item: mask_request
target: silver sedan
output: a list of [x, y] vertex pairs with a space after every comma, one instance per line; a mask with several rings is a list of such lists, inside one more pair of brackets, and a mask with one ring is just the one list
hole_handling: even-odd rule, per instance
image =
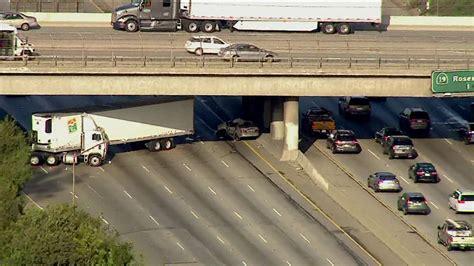
[[0, 23], [2, 23], [7, 24], [22, 30], [24, 31], [28, 31], [30, 29], [35, 28], [39, 28], [40, 26], [38, 23], [36, 18], [31, 16], [28, 16], [22, 13], [16, 12], [0, 12]]
[[271, 61], [269, 62], [275, 61], [278, 55], [274, 52], [259, 48], [255, 45], [243, 43], [236, 43], [238, 44], [233, 44], [227, 47], [220, 50], [218, 54], [221, 58], [225, 60], [244, 61]]

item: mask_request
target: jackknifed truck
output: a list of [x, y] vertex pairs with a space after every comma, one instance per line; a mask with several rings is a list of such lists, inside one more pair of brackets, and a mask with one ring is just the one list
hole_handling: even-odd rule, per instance
[[176, 101], [162, 102], [153, 104], [94, 112], [36, 113], [32, 115], [32, 128], [31, 141], [32, 153], [29, 164], [36, 166], [45, 163], [50, 166], [57, 165], [61, 163], [74, 164], [82, 161], [94, 167], [102, 165], [107, 155], [110, 145], [136, 142], [145, 144], [146, 148], [151, 151], [169, 150], [175, 147], [174, 137], [186, 136], [194, 134], [194, 99], [181, 99]]
[[111, 23], [115, 29], [121, 29], [131, 32], [142, 30], [172, 31], [183, 30], [194, 33], [200, 31], [210, 33], [225, 28], [241, 30], [264, 31], [312, 31], [320, 29], [323, 33], [332, 34], [337, 32], [341, 34], [350, 34], [356, 24], [363, 24], [378, 25], [382, 23], [382, 0], [132, 0], [130, 4], [124, 5], [117, 8], [112, 12]]

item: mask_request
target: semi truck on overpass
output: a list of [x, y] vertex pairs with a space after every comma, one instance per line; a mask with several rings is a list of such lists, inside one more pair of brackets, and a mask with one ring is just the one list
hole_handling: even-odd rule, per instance
[[139, 142], [144, 144], [151, 151], [169, 150], [175, 147], [174, 137], [192, 135], [194, 131], [193, 123], [194, 119], [194, 99], [184, 99], [186, 100], [173, 101], [126, 108], [121, 108], [95, 112], [36, 113], [32, 115], [32, 124], [31, 141], [32, 153], [29, 164], [36, 166], [45, 163], [51, 167], [61, 163], [72, 164], [81, 161], [95, 167], [102, 165], [107, 155], [110, 145]]
[[300, 0], [296, 1], [288, 0], [146, 0], [133, 0], [130, 4], [116, 8], [112, 13], [111, 23], [115, 29], [123, 29], [130, 32], [141, 30], [174, 31], [183, 30], [194, 33], [200, 31], [210, 33], [225, 28], [241, 30], [266, 31], [313, 31], [318, 29], [324, 33], [331, 34], [335, 33], [348, 34], [352, 32], [354, 24], [380, 24], [382, 20], [382, 0]]
[[0, 22], [0, 58], [5, 59], [10, 59], [8, 60], [14, 59], [15, 56], [30, 56], [35, 54], [35, 50], [34, 46], [26, 41], [21, 39], [18, 35], [17, 29], [9, 25]]

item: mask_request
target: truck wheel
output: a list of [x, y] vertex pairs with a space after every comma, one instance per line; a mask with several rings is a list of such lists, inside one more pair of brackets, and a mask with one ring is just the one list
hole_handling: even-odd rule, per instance
[[351, 28], [350, 24], [346, 23], [341, 23], [337, 25], [337, 32], [340, 34], [344, 34], [344, 35], [352, 33], [351, 32]]
[[21, 30], [26, 31], [28, 31], [30, 29], [30, 25], [28, 23], [24, 23], [20, 26]]
[[161, 143], [161, 147], [165, 150], [169, 150], [173, 148], [174, 147], [174, 143], [172, 139], [162, 139], [160, 145]]
[[96, 154], [88, 156], [90, 157], [88, 161], [90, 166], [95, 167], [100, 167], [98, 166], [102, 165], [102, 161], [101, 156], [100, 156]]
[[46, 157], [46, 164], [49, 166], [54, 166], [58, 165], [60, 161], [58, 156], [53, 154], [51, 154]]
[[203, 55], [203, 49], [201, 48], [197, 48], [194, 53], [196, 54], [194, 55], [201, 56]]
[[153, 152], [160, 151], [162, 149], [162, 145], [160, 141], [158, 140], [153, 140], [148, 143], [148, 149]]
[[336, 32], [336, 28], [334, 24], [332, 23], [323, 23], [321, 27], [321, 31], [326, 34], [334, 34]]
[[34, 166], [38, 166], [42, 164], [43, 160], [43, 156], [41, 154], [37, 153], [32, 153], [30, 157], [30, 165]]
[[268, 62], [274, 62], [274, 57], [272, 55], [268, 55], [265, 57], [265, 61]]
[[139, 27], [137, 21], [136, 21], [132, 19], [126, 22], [125, 28], [127, 32], [134, 32], [138, 31]]
[[215, 31], [216, 27], [216, 23], [213, 21], [204, 21], [201, 25], [201, 31], [208, 33], [211, 33]]
[[184, 23], [184, 27], [187, 32], [192, 33], [198, 32], [200, 28], [200, 23], [196, 21], [187, 21]]

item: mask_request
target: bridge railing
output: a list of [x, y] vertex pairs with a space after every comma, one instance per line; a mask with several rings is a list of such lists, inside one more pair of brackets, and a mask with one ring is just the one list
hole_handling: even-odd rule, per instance
[[388, 57], [281, 57], [265, 60], [252, 60], [244, 58], [236, 58], [233, 60], [225, 60], [217, 57], [173, 56], [160, 57], [144, 56], [24, 56], [12, 57], [1, 56], [0, 59], [0, 68], [24, 67], [61, 68], [102, 68], [106, 67], [121, 68], [151, 68], [198, 69], [202, 68], [209, 69], [256, 69], [265, 68], [278, 70], [293, 69], [302, 71], [310, 69], [352, 69], [356, 70], [361, 69], [404, 69], [408, 70], [413, 69], [468, 69], [474, 65], [474, 58], [464, 58], [460, 59], [446, 58], [430, 58], [408, 57], [404, 58], [396, 57], [392, 58]]

